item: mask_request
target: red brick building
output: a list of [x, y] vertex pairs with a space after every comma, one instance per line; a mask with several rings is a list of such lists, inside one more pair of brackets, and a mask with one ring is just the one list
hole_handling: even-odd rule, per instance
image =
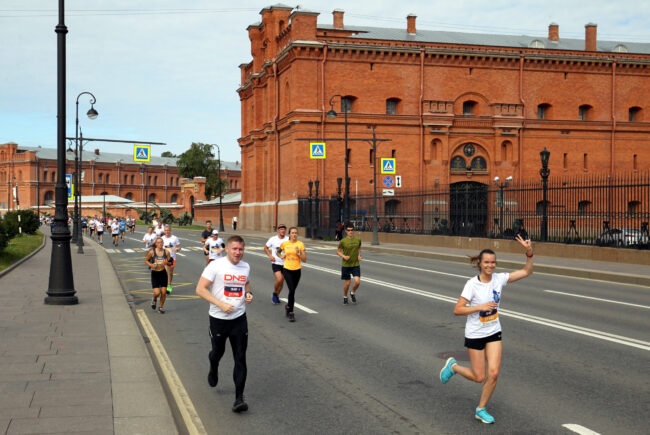
[[[193, 204], [208, 200], [205, 196], [205, 177], [197, 177], [193, 180], [183, 178], [177, 173], [176, 158], [152, 156], [150, 163], [134, 163], [132, 154], [125, 154], [105, 152], [96, 149], [84, 152], [81, 166], [82, 180], [82, 197], [112, 195], [133, 201], [133, 206], [143, 208], [146, 197], [148, 202], [171, 206], [180, 205], [185, 210], [191, 213]], [[0, 213], [19, 208], [29, 208], [46, 207], [40, 211], [46, 211], [48, 206], [54, 202], [54, 189], [57, 177], [56, 149], [50, 148], [20, 146], [14, 143], [0, 144]], [[228, 184], [228, 192], [239, 192], [241, 187], [241, 172], [239, 162], [224, 162], [222, 168], [222, 178], [226, 179]], [[74, 170], [74, 153], [67, 152], [66, 173], [72, 174]], [[13, 188], [16, 188], [19, 204], [13, 194]]]
[[[401, 29], [344, 25], [344, 11], [333, 11], [333, 24], [317, 23], [318, 13], [277, 5], [262, 9], [260, 22], [248, 26], [252, 61], [241, 66], [241, 146], [243, 181], [240, 221], [243, 228], [268, 229], [280, 221], [290, 224], [297, 223], [297, 198], [306, 195], [308, 180], [319, 179], [321, 194], [335, 194], [337, 186], [336, 178], [344, 175], [344, 142], [327, 142], [326, 159], [310, 160], [307, 138], [343, 138], [344, 130], [343, 108], [348, 110], [348, 138], [370, 138], [373, 125], [378, 137], [392, 140], [379, 145], [376, 157], [367, 142], [349, 142], [349, 173], [352, 193], [372, 191], [374, 158], [396, 157], [397, 174], [401, 176], [403, 189], [420, 190], [439, 185], [473, 182], [490, 184], [495, 176], [520, 180], [539, 177], [540, 151], [545, 147], [551, 152], [550, 169], [553, 175], [631, 172], [650, 167], [650, 44], [598, 40], [596, 24], [586, 24], [584, 40], [562, 38], [558, 24], [550, 24], [547, 37], [496, 35], [417, 30], [415, 16], [409, 15]], [[337, 94], [332, 103], [339, 114], [334, 120], [326, 118], [330, 99]]]

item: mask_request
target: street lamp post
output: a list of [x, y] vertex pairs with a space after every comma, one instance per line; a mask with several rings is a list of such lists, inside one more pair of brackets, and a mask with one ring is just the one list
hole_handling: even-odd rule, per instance
[[[342, 206], [343, 201], [341, 195], [342, 178], [338, 176], [337, 181], [337, 199], [338, 211], [337, 216], [339, 221], [341, 220], [341, 216]], [[346, 223], [343, 224], [346, 225]]]
[[66, 40], [67, 28], [64, 22], [65, 13], [64, 0], [59, 0], [59, 21], [55, 29], [57, 36], [57, 180], [55, 188], [55, 210], [54, 227], [51, 235], [52, 245], [49, 280], [47, 294], [44, 300], [44, 304], [61, 305], [70, 305], [78, 303], [78, 299], [75, 295], [74, 283], [70, 247], [70, 233], [67, 222], [67, 188], [65, 179], [66, 165], [65, 128], [66, 118]]
[[372, 132], [373, 136], [372, 137], [373, 159], [373, 204], [374, 210], [372, 234], [372, 245], [379, 245], [378, 236], [378, 219], [377, 196], [377, 149], [376, 151], [377, 143], [375, 131], [375, 127], [373, 125]]
[[320, 209], [319, 190], [319, 186], [320, 182], [319, 179], [315, 179], [314, 183], [315, 191], [315, 204], [314, 217], [315, 223], [312, 229], [312, 238], [314, 239], [318, 238], [319, 231], [318, 230], [320, 226]]
[[309, 193], [308, 196], [307, 221], [306, 238], [312, 238], [313, 233], [312, 210], [312, 195], [313, 181], [310, 179], [308, 182]]
[[36, 162], [37, 170], [36, 168], [37, 176], [37, 196], [36, 194], [37, 200], [37, 214], [39, 221], [39, 227], [40, 225], [40, 174], [40, 159], [36, 158]]
[[550, 152], [545, 147], [544, 150], [540, 152], [540, 155], [542, 167], [539, 172], [542, 178], [542, 190], [543, 194], [542, 207], [541, 236], [542, 241], [546, 242], [548, 238], [548, 230], [547, 207], [547, 184], [550, 173], [548, 166], [550, 156]]
[[143, 183], [143, 187], [145, 206], [145, 223], [147, 224], [149, 223], [148, 208], [148, 191], [146, 181], [146, 175], [147, 171], [145, 166], [142, 166], [139, 170], [142, 176]]
[[219, 232], [223, 232], [224, 230], [223, 218], [222, 203], [222, 190], [221, 173], [221, 169], [220, 148], [218, 144], [212, 144], [217, 148], [218, 154], [218, 172], [219, 204], [219, 211], [220, 215], [219, 226]]
[[347, 101], [342, 95], [336, 94], [331, 97], [329, 101], [330, 109], [326, 115], [329, 119], [335, 119], [337, 115], [336, 111], [334, 111], [332, 102], [335, 97], [339, 97], [341, 100], [341, 109], [344, 113], [345, 145], [345, 160], [344, 158], [345, 166], [344, 170], [345, 180], [344, 210], [344, 214], [343, 218], [346, 223], [349, 219], [349, 215], [350, 211], [349, 207], [350, 187], [350, 179], [348, 175], [348, 168], [349, 164], [348, 155], [348, 113], [349, 109]]
[[106, 195], [107, 194], [103, 193], [103, 221], [105, 226], [106, 224], [106, 198], [105, 200]]
[[82, 158], [83, 138], [79, 124], [79, 98], [83, 95], [89, 95], [91, 98], [90, 102], [91, 106], [87, 113], [88, 118], [92, 120], [97, 119], [98, 113], [94, 108], [94, 104], [96, 103], [96, 99], [94, 95], [88, 91], [84, 91], [79, 94], [76, 99], [75, 137], [75, 147], [76, 145], [75, 162], [76, 182], [74, 199], [75, 201], [75, 220], [74, 224], [76, 237], [77, 237], [78, 253], [84, 253], [83, 248], [83, 235], [81, 227], [81, 220], [80, 216], [82, 208], [81, 195], [81, 186], [82, 182], [81, 178], [81, 167], [83, 164]]
[[505, 205], [504, 190], [509, 184], [513, 178], [512, 176], [507, 177], [503, 183], [500, 183], [500, 179], [497, 175], [494, 179], [495, 185], [499, 188], [500, 192], [499, 193], [499, 199], [498, 203], [500, 208], [500, 216], [499, 227], [500, 235], [503, 236], [504, 207]]

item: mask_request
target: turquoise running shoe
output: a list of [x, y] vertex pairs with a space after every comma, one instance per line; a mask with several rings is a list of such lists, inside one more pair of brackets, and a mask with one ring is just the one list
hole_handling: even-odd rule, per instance
[[443, 384], [446, 384], [455, 373], [452, 369], [452, 364], [456, 364], [456, 360], [452, 357], [451, 357], [447, 359], [445, 366], [441, 369], [440, 374], [440, 379]]
[[486, 410], [486, 408], [476, 408], [475, 418], [487, 424], [493, 424], [495, 421], [494, 417], [489, 414]]

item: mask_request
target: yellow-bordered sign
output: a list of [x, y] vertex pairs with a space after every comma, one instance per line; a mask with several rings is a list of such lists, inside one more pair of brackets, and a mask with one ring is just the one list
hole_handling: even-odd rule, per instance
[[151, 154], [151, 145], [134, 145], [134, 155], [133, 160], [136, 162], [150, 162]]
[[394, 158], [381, 158], [381, 174], [396, 174], [396, 159]]
[[313, 159], [325, 159], [326, 157], [326, 143], [322, 142], [318, 142], [320, 143], [310, 143], [310, 158]]

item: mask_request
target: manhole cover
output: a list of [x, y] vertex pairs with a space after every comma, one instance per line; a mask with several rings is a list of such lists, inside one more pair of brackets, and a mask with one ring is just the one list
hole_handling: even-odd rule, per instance
[[445, 360], [451, 357], [455, 358], [458, 361], [469, 361], [469, 356], [467, 351], [465, 350], [458, 350], [454, 351], [449, 351], [443, 352], [436, 354], [437, 357], [441, 359]]

